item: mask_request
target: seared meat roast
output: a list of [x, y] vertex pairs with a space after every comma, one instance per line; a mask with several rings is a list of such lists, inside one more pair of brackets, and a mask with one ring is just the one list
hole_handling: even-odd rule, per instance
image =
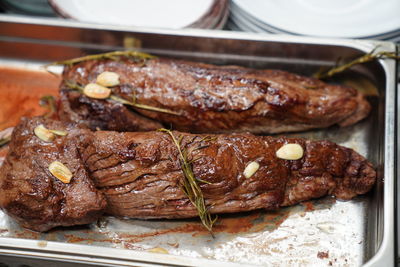
[[[57, 226], [68, 226], [91, 223], [102, 215], [107, 203], [103, 194], [99, 192], [90, 178], [81, 158], [79, 149], [83, 143], [81, 138], [87, 138], [81, 132], [72, 125], [67, 125], [57, 121], [46, 122], [40, 118], [29, 119], [23, 118], [19, 126], [15, 127], [12, 136], [9, 152], [0, 170], [0, 205], [10, 216], [14, 218], [24, 227], [38, 231], [45, 231]], [[68, 138], [57, 138], [51, 142], [45, 142], [39, 139], [33, 132], [34, 128], [42, 123], [48, 125], [54, 130], [68, 130]], [[68, 167], [74, 176], [70, 184], [66, 184], [54, 178], [48, 169], [51, 162], [55, 161], [68, 162]]]
[[[61, 87], [61, 119], [80, 123], [84, 122], [92, 129], [124, 131], [158, 129], [161, 123], [168, 128], [172, 126], [176, 130], [197, 133], [250, 132], [257, 133], [273, 133], [297, 131], [326, 127], [337, 124], [343, 126], [353, 124], [367, 116], [371, 108], [363, 94], [349, 87], [327, 84], [319, 80], [276, 70], [258, 70], [235, 66], [218, 66], [187, 61], [158, 58], [139, 61], [121, 57], [119, 60], [107, 59], [85, 61], [66, 67], [63, 74], [63, 83]], [[68, 83], [83, 85], [95, 82], [98, 75], [106, 71], [119, 73], [120, 84], [112, 88], [112, 93], [130, 102], [134, 97], [138, 103], [170, 110], [180, 114], [176, 115], [136, 108], [130, 110], [125, 106], [110, 99], [100, 100], [89, 98], [76, 91], [71, 91]]]
[[[197, 211], [182, 191], [183, 174], [180, 163], [179, 152], [170, 135], [164, 132], [134, 132], [92, 131], [47, 119], [35, 118], [23, 120], [14, 130], [10, 150], [0, 171], [0, 206], [25, 227], [39, 231], [45, 231], [58, 225], [84, 224], [93, 221], [104, 212], [112, 215], [136, 218], [185, 218], [197, 216]], [[376, 172], [366, 159], [354, 151], [327, 141], [314, 141], [290, 138], [277, 138], [247, 134], [199, 135], [179, 132], [172, 132], [181, 142], [181, 148], [186, 150], [196, 178], [208, 182], [200, 184], [206, 203], [210, 208], [210, 213], [228, 213], [262, 209], [270, 210], [331, 194], [339, 199], [349, 199], [370, 190], [376, 179]], [[277, 150], [287, 143], [299, 144], [304, 151], [304, 155], [298, 160], [287, 160], [276, 157]], [[69, 184], [61, 182], [50, 173], [48, 168], [51, 161], [61, 161], [72, 173], [72, 179]], [[42, 123], [47, 129], [66, 130], [67, 136], [58, 136], [53, 142], [45, 142], [34, 135], [34, 128]], [[251, 162], [258, 162], [259, 168], [247, 179], [243, 172]]]

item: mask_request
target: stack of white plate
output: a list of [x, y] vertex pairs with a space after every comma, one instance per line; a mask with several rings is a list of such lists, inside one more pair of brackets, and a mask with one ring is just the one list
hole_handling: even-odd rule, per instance
[[262, 32], [284, 34], [315, 36], [341, 38], [356, 38], [375, 39], [400, 42], [400, 0], [281, 0], [277, 1], [271, 0], [232, 0], [231, 5], [231, 14], [227, 25], [229, 29], [256, 32]]
[[47, 0], [0, 0], [0, 5], [2, 9], [4, 9], [5, 12], [9, 14], [17, 14], [33, 16], [56, 16], [52, 9], [49, 5]]
[[48, 0], [50, 4], [53, 8], [60, 16], [85, 22], [104, 24], [131, 26], [166, 28], [174, 29], [187, 28], [222, 29], [226, 23], [229, 13], [228, 0], [141, 0]]

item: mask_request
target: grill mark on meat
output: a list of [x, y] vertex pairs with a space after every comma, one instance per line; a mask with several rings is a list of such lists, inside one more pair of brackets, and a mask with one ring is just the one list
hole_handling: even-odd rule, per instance
[[[337, 124], [345, 126], [355, 123], [368, 115], [370, 107], [363, 94], [350, 87], [327, 84], [321, 81], [282, 71], [270, 70], [257, 70], [234, 66], [221, 66], [160, 58], [148, 60], [145, 65], [128, 60], [115, 61], [109, 60], [86, 61], [64, 69], [63, 79], [84, 84], [95, 81], [97, 75], [104, 71], [111, 71], [119, 73], [121, 86], [112, 87], [113, 93], [131, 101], [134, 90], [138, 103], [164, 108], [179, 112], [179, 116], [139, 109], [134, 109], [139, 115], [147, 118], [148, 123], [142, 124], [135, 114], [129, 115], [128, 107], [122, 106], [113, 115], [110, 100], [94, 100], [85, 98], [84, 103], [76, 102], [76, 96], [61, 91], [63, 106], [60, 117], [65, 120], [87, 122], [92, 129], [95, 124], [105, 130], [127, 131], [142, 130], [143, 125], [151, 125], [146, 130], [161, 128], [161, 124], [172, 126], [177, 130], [195, 132], [236, 132], [273, 133], [321, 128]], [[103, 116], [85, 111], [85, 106], [89, 106], [95, 101]], [[161, 122], [156, 126], [155, 121]]]

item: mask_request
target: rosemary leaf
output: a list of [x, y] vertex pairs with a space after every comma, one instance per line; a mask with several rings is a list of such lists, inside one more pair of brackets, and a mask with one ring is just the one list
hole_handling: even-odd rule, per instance
[[80, 85], [76, 83], [69, 81], [65, 80], [67, 81], [64, 81], [65, 84], [68, 88], [79, 91], [81, 93], [83, 93], [84, 88]]
[[11, 139], [11, 137], [7, 137], [5, 138], [1, 138], [0, 141], [0, 147], [1, 147], [9, 143]]
[[0, 147], [2, 147], [10, 142], [12, 133], [14, 128], [15, 127], [10, 127], [5, 129], [1, 131], [0, 132]]
[[185, 194], [197, 210], [200, 219], [203, 225], [211, 234], [213, 236], [212, 228], [214, 224], [218, 218], [217, 216], [213, 217], [209, 211], [209, 208], [206, 206], [204, 197], [198, 182], [208, 183], [208, 182], [198, 179], [194, 175], [191, 162], [188, 158], [188, 154], [186, 149], [182, 148], [182, 140], [183, 136], [175, 137], [171, 130], [163, 129], [159, 129], [159, 131], [168, 133], [171, 137], [179, 152], [180, 160], [179, 160], [182, 171], [184, 175], [184, 179], [182, 183], [182, 189]]
[[114, 95], [110, 95], [110, 99], [123, 104], [126, 105], [131, 105], [131, 107], [133, 103], [134, 105], [134, 103], [120, 97]]
[[371, 52], [366, 54], [347, 63], [338, 66], [333, 68], [328, 71], [320, 73], [315, 74], [314, 76], [319, 79], [322, 79], [331, 77], [348, 69], [354, 66], [354, 65], [361, 64], [375, 60], [382, 59], [391, 59], [400, 60], [400, 56], [398, 53], [392, 52], [383, 51], [375, 53], [376, 48], [371, 51]]
[[130, 102], [124, 99], [114, 95], [110, 95], [110, 99], [122, 103], [122, 104], [129, 105], [136, 108], [148, 110], [153, 111], [170, 114], [175, 115], [180, 115], [179, 113], [171, 110], [155, 107], [143, 104], [139, 104], [134, 102]]
[[41, 97], [39, 102], [40, 106], [45, 107], [47, 107], [48, 111], [44, 116], [46, 118], [48, 118], [52, 116], [56, 111], [57, 110], [56, 105], [55, 98], [51, 95], [46, 95], [42, 97]]
[[91, 55], [89, 55], [68, 60], [54, 62], [49, 64], [45, 65], [45, 67], [56, 65], [64, 65], [71, 66], [77, 63], [78, 63], [91, 60], [110, 59], [116, 61], [117, 61], [119, 57], [123, 57], [148, 60], [147, 59], [155, 58], [156, 57], [149, 54], [141, 52], [129, 50], [130, 51], [116, 51], [99, 54]]

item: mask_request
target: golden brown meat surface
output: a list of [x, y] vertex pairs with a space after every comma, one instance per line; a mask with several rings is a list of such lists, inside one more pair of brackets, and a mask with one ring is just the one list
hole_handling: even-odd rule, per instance
[[[163, 132], [125, 132], [101, 131], [93, 132], [87, 129], [72, 128], [57, 121], [36, 118], [24, 120], [14, 131], [9, 153], [0, 171], [0, 207], [26, 227], [41, 231], [60, 225], [86, 224], [95, 220], [105, 211], [109, 214], [137, 218], [188, 218], [197, 216], [197, 212], [183, 192], [181, 187], [184, 176], [181, 168], [177, 146], [172, 141], [171, 136]], [[270, 210], [329, 195], [342, 199], [348, 199], [369, 191], [376, 181], [376, 173], [371, 164], [363, 157], [351, 149], [343, 147], [328, 141], [312, 141], [303, 139], [263, 137], [250, 134], [197, 135], [179, 132], [172, 132], [178, 138], [182, 138], [182, 149], [188, 150], [188, 160], [193, 159], [193, 171], [196, 178], [209, 182], [200, 184], [206, 202], [212, 213], [229, 213], [263, 209]], [[73, 177], [70, 184], [62, 183], [48, 171], [49, 164], [56, 160], [62, 162], [71, 170]], [[59, 136], [51, 143], [40, 140], [33, 133], [34, 128], [42, 123], [47, 129], [68, 130], [68, 136]], [[288, 160], [277, 157], [276, 151], [288, 143], [299, 144], [304, 151], [304, 155], [298, 160]], [[257, 162], [259, 167], [252, 176], [246, 178], [244, 171], [251, 162]]]
[[138, 103], [171, 110], [181, 115], [174, 115], [135, 108], [135, 113], [130, 112], [127, 107], [112, 100], [95, 100], [69, 90], [65, 83], [61, 86], [62, 105], [61, 118], [68, 121], [85, 122], [93, 129], [97, 127], [106, 130], [127, 131], [157, 129], [161, 122], [166, 128], [172, 127], [177, 130], [196, 133], [248, 132], [257, 133], [273, 133], [299, 131], [316, 128], [322, 128], [337, 124], [343, 126], [353, 124], [366, 117], [371, 109], [363, 94], [349, 87], [328, 84], [319, 80], [277, 70], [258, 70], [235, 66], [218, 66], [179, 60], [158, 58], [140, 62], [127, 59], [115, 60], [94, 60], [82, 62], [66, 68], [63, 74], [63, 80], [84, 85], [96, 81], [97, 76], [104, 71], [116, 72], [120, 77], [120, 85], [113, 87], [113, 93], [129, 101], [135, 96]]

